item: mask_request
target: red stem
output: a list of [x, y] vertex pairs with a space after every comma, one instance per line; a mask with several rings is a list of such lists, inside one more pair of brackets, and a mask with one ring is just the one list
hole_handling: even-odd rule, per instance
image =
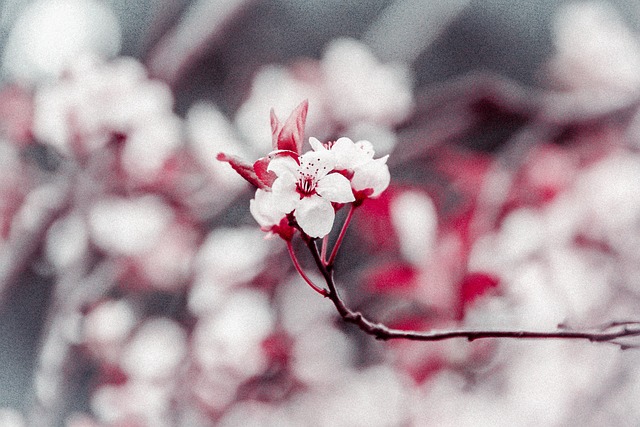
[[328, 242], [328, 235], [325, 235], [322, 241], [321, 252], [321, 259], [324, 265], [327, 265], [326, 259]]
[[[328, 291], [317, 286], [313, 282], [306, 274], [303, 270], [295, 254], [291, 241], [287, 241], [287, 245], [288, 251], [295, 268], [299, 274], [312, 289], [316, 292], [325, 297], [329, 295]], [[316, 251], [317, 254], [317, 248]]]
[[339, 249], [346, 233], [346, 231], [353, 216], [355, 209], [354, 205], [351, 203], [349, 211], [346, 218], [339, 235], [334, 246], [329, 258], [324, 265], [331, 269], [337, 255]]

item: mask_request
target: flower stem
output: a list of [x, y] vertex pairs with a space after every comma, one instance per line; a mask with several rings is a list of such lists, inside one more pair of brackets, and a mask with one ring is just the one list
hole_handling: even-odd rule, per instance
[[346, 233], [346, 231], [353, 216], [355, 209], [354, 205], [351, 203], [350, 208], [344, 223], [329, 258], [325, 264], [330, 270], [332, 267], [334, 262], [337, 255], [339, 249]]
[[326, 259], [328, 243], [328, 235], [325, 235], [322, 241], [321, 252], [321, 259], [324, 265], [327, 265]]
[[326, 298], [328, 295], [328, 291], [317, 286], [313, 282], [306, 274], [303, 270], [295, 254], [291, 241], [287, 241], [287, 248], [292, 261], [298, 273], [313, 290]]

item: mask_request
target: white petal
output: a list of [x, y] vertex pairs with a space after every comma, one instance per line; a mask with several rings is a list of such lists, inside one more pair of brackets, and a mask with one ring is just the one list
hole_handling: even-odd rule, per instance
[[324, 198], [332, 202], [343, 203], [351, 202], [355, 200], [351, 187], [350, 181], [344, 176], [338, 173], [331, 173], [322, 178], [318, 183], [316, 187], [316, 192]]
[[311, 146], [314, 151], [325, 151], [327, 150], [325, 146], [316, 138], [314, 137], [310, 137], [309, 140], [309, 142]]
[[341, 169], [352, 169], [354, 166], [354, 161], [356, 161], [357, 155], [357, 149], [355, 145], [351, 139], [345, 137], [341, 137], [335, 142], [331, 148], [331, 151], [335, 154], [336, 158], [336, 168]]
[[330, 232], [334, 222], [335, 214], [333, 207], [329, 201], [316, 195], [301, 199], [294, 213], [295, 218], [302, 229], [306, 234], [312, 237], [323, 237]]
[[367, 141], [359, 141], [355, 144], [350, 138], [342, 137], [335, 142], [331, 149], [336, 155], [337, 164], [336, 169], [352, 169], [369, 161], [373, 158], [374, 153], [371, 143]]
[[300, 165], [299, 169], [300, 173], [313, 175], [316, 181], [320, 179], [330, 172], [335, 168], [336, 162], [334, 153], [328, 149], [323, 151], [310, 151], [304, 154], [300, 158]]
[[375, 197], [381, 194], [388, 186], [390, 182], [390, 173], [386, 163], [388, 156], [368, 162], [358, 167], [354, 171], [354, 175], [351, 181], [351, 184], [354, 190], [359, 191], [367, 189], [373, 189], [373, 193], [370, 197]]
[[293, 175], [287, 172], [276, 179], [272, 185], [272, 201], [277, 206], [273, 209], [278, 209], [284, 214], [291, 212], [296, 206], [300, 198], [300, 196], [296, 188], [297, 180]]
[[364, 156], [369, 159], [373, 159], [373, 157], [375, 153], [372, 143], [366, 140], [362, 140], [358, 141], [354, 144], [357, 148], [362, 154]]
[[284, 174], [288, 173], [294, 176], [296, 175], [299, 166], [295, 159], [290, 156], [286, 155], [279, 155], [271, 160], [267, 168], [268, 171], [272, 171], [279, 177]]
[[285, 215], [276, 208], [277, 206], [272, 199], [273, 197], [273, 193], [258, 189], [256, 192], [254, 199], [250, 200], [250, 212], [259, 225], [263, 227], [267, 227], [278, 224]]

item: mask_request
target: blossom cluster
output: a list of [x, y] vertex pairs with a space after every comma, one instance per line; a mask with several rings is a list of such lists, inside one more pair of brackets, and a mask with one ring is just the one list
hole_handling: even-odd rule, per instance
[[248, 98], [240, 107], [234, 117], [235, 126], [253, 148], [260, 149], [269, 130], [268, 123], [261, 121], [264, 114], [271, 108], [281, 111], [291, 110], [303, 99], [308, 99], [312, 106], [307, 122], [307, 131], [320, 139], [329, 138], [339, 135], [357, 139], [375, 140], [377, 152], [390, 153], [397, 142], [395, 128], [409, 119], [414, 107], [413, 82], [412, 73], [408, 65], [400, 62], [388, 62], [381, 60], [367, 44], [355, 39], [342, 37], [333, 40], [326, 45], [321, 59], [301, 58], [287, 65], [269, 64], [261, 67], [253, 78]]
[[237, 158], [221, 153], [218, 160], [227, 161], [242, 176], [257, 188], [255, 198], [251, 200], [250, 211], [263, 230], [278, 234], [286, 240], [290, 239], [296, 227], [310, 237], [321, 238], [329, 234], [333, 226], [336, 211], [347, 203], [361, 204], [365, 199], [379, 196], [389, 185], [390, 175], [387, 163], [388, 155], [376, 159], [372, 144], [365, 140], [355, 142], [345, 137], [324, 143], [313, 137], [308, 140], [313, 150], [301, 152], [308, 102], [304, 101], [295, 109], [283, 125], [272, 111], [271, 118], [273, 151], [250, 166]]

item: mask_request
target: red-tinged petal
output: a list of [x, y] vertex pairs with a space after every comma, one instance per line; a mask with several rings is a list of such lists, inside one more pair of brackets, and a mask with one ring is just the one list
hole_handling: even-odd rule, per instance
[[484, 295], [491, 290], [497, 288], [500, 282], [498, 277], [485, 273], [469, 273], [463, 280], [460, 287], [460, 295], [458, 311], [458, 320], [463, 320], [466, 311], [476, 300]]
[[278, 150], [278, 137], [282, 129], [282, 125], [279, 121], [277, 117], [273, 108], [270, 111], [270, 116], [272, 135], [272, 142], [273, 150]]
[[248, 163], [236, 156], [230, 155], [224, 153], [220, 153], [216, 156], [217, 160], [229, 163], [234, 170], [242, 177], [252, 185], [260, 189], [265, 189], [269, 187], [259, 178], [254, 169], [253, 165]]
[[267, 170], [276, 174], [276, 176], [280, 176], [285, 173], [288, 173], [294, 176], [297, 176], [297, 172], [299, 167], [298, 158], [294, 158], [290, 156], [286, 155], [282, 155], [272, 156], [270, 154], [269, 158], [270, 160], [268, 165]]
[[354, 169], [354, 175], [351, 181], [351, 184], [355, 192], [369, 189], [373, 190], [370, 197], [377, 197], [389, 186], [390, 180], [390, 173], [386, 163], [388, 156], [386, 156], [381, 158], [369, 161], [359, 166]]
[[[277, 138], [276, 148], [280, 150], [289, 150], [299, 154], [301, 153], [304, 131], [308, 109], [308, 100], [304, 100], [291, 114], [282, 127]], [[273, 115], [272, 117], [272, 131], [273, 129]]]
[[267, 156], [259, 159], [253, 164], [253, 168], [256, 175], [261, 182], [267, 187], [271, 187], [277, 176], [274, 172], [268, 170], [270, 160]]

